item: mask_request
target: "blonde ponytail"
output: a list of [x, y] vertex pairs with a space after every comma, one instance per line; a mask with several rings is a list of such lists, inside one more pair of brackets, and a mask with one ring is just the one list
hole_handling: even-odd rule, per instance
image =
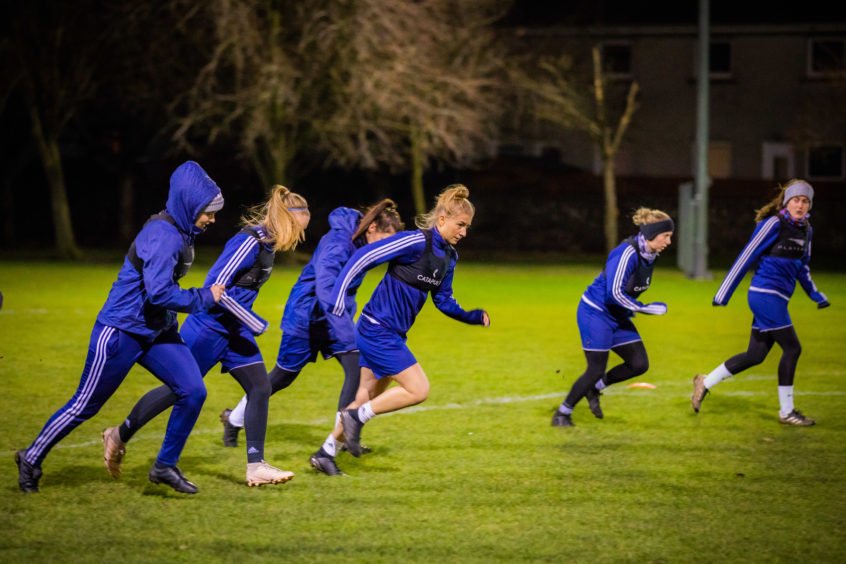
[[309, 213], [306, 199], [300, 195], [292, 192], [282, 185], [274, 185], [271, 190], [271, 194], [266, 202], [250, 208], [241, 220], [243, 226], [262, 226], [266, 231], [268, 241], [274, 244], [274, 251], [286, 251], [295, 249], [298, 243], [304, 240], [305, 235], [303, 226], [294, 214], [299, 213]]
[[439, 216], [443, 215], [449, 217], [462, 213], [466, 213], [472, 217], [475, 213], [475, 208], [469, 199], [469, 189], [462, 184], [451, 184], [445, 188], [437, 198], [435, 207], [427, 213], [419, 215], [415, 218], [415, 223], [418, 228], [425, 229], [430, 229], [435, 225]]

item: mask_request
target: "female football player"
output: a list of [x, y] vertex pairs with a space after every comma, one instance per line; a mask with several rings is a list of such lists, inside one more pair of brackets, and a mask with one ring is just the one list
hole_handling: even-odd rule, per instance
[[[430, 294], [437, 308], [450, 317], [466, 323], [490, 326], [489, 314], [480, 309], [465, 311], [452, 296], [452, 282], [457, 256], [454, 246], [466, 236], [475, 212], [467, 187], [458, 184], [449, 186], [439, 195], [435, 208], [416, 219], [419, 230], [402, 232], [357, 250], [340, 273], [332, 291], [330, 315], [343, 316], [347, 308], [346, 290], [367, 270], [388, 261], [387, 272], [364, 307], [357, 323], [356, 342], [360, 352], [361, 380], [353, 406], [341, 412], [340, 420], [319, 450], [310, 457], [311, 467], [328, 475], [342, 475], [334, 460], [342, 441], [351, 454], [357, 457], [361, 455], [360, 433], [364, 424], [377, 415], [394, 411], [423, 402], [428, 396], [429, 382], [421, 366], [406, 345], [407, 333]], [[398, 385], [387, 388], [392, 381]]]
[[[577, 310], [577, 320], [587, 365], [585, 373], [576, 380], [552, 419], [552, 426], [573, 427], [571, 414], [582, 397], [587, 397], [590, 410], [598, 418], [604, 417], [599, 401], [600, 391], [607, 387], [645, 373], [648, 368], [648, 356], [640, 336], [631, 319], [637, 312], [663, 316], [667, 310], [666, 304], [659, 302], [643, 304], [637, 298], [650, 287], [654, 264], [660, 252], [670, 245], [674, 227], [673, 220], [664, 212], [643, 207], [637, 210], [632, 218], [635, 225], [639, 225], [639, 233], [625, 240], [609, 254], [605, 267], [581, 297]], [[606, 372], [610, 350], [622, 358], [624, 362]]]
[[702, 402], [712, 387], [725, 379], [764, 361], [775, 342], [783, 349], [778, 369], [779, 421], [784, 424], [802, 426], [814, 425], [815, 421], [794, 408], [793, 389], [795, 373], [801, 347], [787, 308], [797, 281], [820, 309], [830, 305], [826, 296], [819, 291], [811, 278], [809, 266], [813, 230], [809, 221], [814, 195], [813, 187], [803, 180], [793, 179], [783, 186], [775, 198], [756, 212], [757, 225], [750, 239], [725, 277], [713, 300], [713, 306], [725, 306], [747, 271], [754, 267], [754, 272], [747, 295], [748, 303], [753, 315], [750, 339], [747, 350], [731, 357], [708, 374], [699, 374], [694, 377], [691, 403], [695, 412], [699, 412]]
[[215, 213], [223, 207], [223, 198], [218, 187], [197, 163], [188, 161], [177, 168], [171, 176], [169, 194], [165, 210], [151, 217], [145, 224], [133, 242], [93, 328], [87, 358], [78, 389], [73, 397], [51, 417], [33, 443], [15, 455], [19, 470], [19, 486], [23, 492], [37, 492], [42, 462], [52, 447], [84, 421], [95, 415], [116, 390], [134, 364], [139, 364], [165, 383], [165, 388], [173, 397], [173, 407], [161, 449], [149, 476], [150, 482], [166, 484], [181, 492], [196, 493], [197, 489], [176, 466], [186, 441], [196, 421], [206, 396], [206, 390], [196, 361], [178, 333], [176, 312], [199, 313], [211, 308], [223, 296], [224, 284], [211, 284], [204, 288], [181, 289], [177, 281], [186, 274], [194, 259], [194, 237], [214, 221]]

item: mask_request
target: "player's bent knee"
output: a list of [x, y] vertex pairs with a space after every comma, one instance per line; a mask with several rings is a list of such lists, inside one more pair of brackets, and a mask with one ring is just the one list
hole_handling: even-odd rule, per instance
[[649, 360], [645, 358], [644, 359], [640, 359], [630, 364], [630, 368], [632, 371], [634, 376], [638, 376], [643, 374], [647, 372], [649, 368]]

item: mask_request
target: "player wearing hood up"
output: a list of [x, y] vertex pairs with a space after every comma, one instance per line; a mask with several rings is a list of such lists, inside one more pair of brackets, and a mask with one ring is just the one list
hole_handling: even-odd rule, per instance
[[[329, 215], [330, 230], [321, 239], [309, 263], [304, 267], [287, 300], [281, 323], [283, 334], [276, 363], [269, 375], [272, 395], [292, 384], [306, 364], [316, 361], [319, 352], [326, 360], [335, 356], [343, 368], [345, 377], [338, 403], [338, 411], [353, 403], [360, 379], [359, 354], [355, 342], [353, 317], [356, 310], [355, 295], [363, 279], [363, 275], [349, 285], [345, 297], [346, 307], [343, 317], [325, 314], [333, 305], [330, 301], [337, 275], [354, 252], [365, 245], [379, 241], [403, 229], [403, 224], [392, 200], [385, 199], [367, 209], [365, 213], [345, 207], [336, 208]], [[224, 446], [237, 446], [237, 435], [245, 423], [245, 412], [248, 408], [248, 397], [244, 396], [234, 410], [225, 409], [221, 415]]]
[[[591, 411], [597, 419], [603, 417], [599, 399], [600, 391], [610, 385], [624, 381], [644, 373], [648, 368], [648, 355], [639, 334], [631, 319], [637, 312], [654, 315], [664, 315], [667, 310], [666, 304], [659, 302], [644, 304], [637, 299], [651, 284], [654, 263], [660, 252], [670, 245], [674, 227], [672, 219], [664, 212], [643, 207], [637, 210], [632, 218], [635, 225], [639, 225], [639, 234], [625, 240], [609, 254], [605, 267], [581, 297], [577, 310], [577, 319], [587, 366], [585, 373], [574, 382], [567, 396], [552, 418], [551, 426], [574, 427], [571, 415], [578, 401], [586, 397]], [[614, 352], [625, 361], [605, 373], [610, 351]]]
[[170, 388], [176, 397], [161, 449], [148, 478], [154, 483], [164, 483], [181, 492], [196, 493], [197, 487], [186, 479], [176, 465], [206, 397], [206, 390], [196, 361], [178, 333], [176, 312], [194, 313], [207, 310], [221, 298], [225, 286], [217, 284], [209, 288], [181, 289], [177, 282], [190, 268], [194, 255], [194, 237], [214, 221], [214, 214], [223, 207], [223, 198], [218, 187], [197, 163], [189, 161], [178, 167], [172, 175], [166, 209], [150, 218], [135, 238], [93, 328], [87, 358], [79, 386], [74, 396], [49, 419], [33, 443], [27, 448], [16, 453], [20, 489], [25, 492], [37, 492], [42, 462], [53, 446], [83, 422], [95, 415], [116, 390], [134, 364], [143, 366]]
[[[270, 276], [276, 251], [293, 250], [302, 239], [310, 218], [307, 202], [303, 197], [280, 185], [275, 185], [267, 201], [255, 206], [242, 219], [243, 228], [227, 242], [221, 255], [210, 269], [205, 282], [206, 288], [220, 283], [227, 288], [218, 305], [205, 312], [193, 313], [186, 318], [180, 333], [194, 356], [203, 376], [220, 361], [222, 372], [229, 372], [241, 385], [251, 400], [247, 410], [247, 456], [246, 481], [249, 486], [284, 483], [295, 475], [272, 466], [263, 459], [270, 391], [266, 368], [255, 338], [266, 330], [268, 324], [251, 310], [260, 289]], [[160, 386], [145, 394], [136, 404], [129, 415], [119, 427], [110, 427], [103, 431], [104, 461], [107, 469], [114, 478], [119, 478], [127, 441], [149, 421], [174, 403], [176, 397], [167, 386]]]
[[[360, 352], [361, 380], [353, 407], [342, 411], [339, 422], [318, 451], [310, 457], [310, 464], [317, 470], [331, 476], [342, 475], [334, 459], [342, 441], [353, 456], [361, 456], [360, 434], [362, 426], [375, 415], [394, 411], [423, 402], [428, 396], [429, 382], [422, 368], [406, 345], [406, 336], [430, 293], [437, 308], [448, 316], [465, 323], [490, 326], [489, 314], [480, 309], [465, 311], [452, 296], [452, 283], [457, 254], [453, 246], [466, 236], [475, 212], [466, 187], [456, 183], [447, 187], [439, 196], [435, 208], [416, 219], [419, 230], [402, 232], [356, 251], [339, 274], [332, 293], [330, 315], [341, 316], [345, 315], [347, 290], [367, 270], [389, 261], [387, 272], [363, 309], [357, 324], [356, 342]], [[392, 381], [398, 385], [387, 389]]]
[[748, 292], [748, 304], [753, 314], [751, 334], [747, 350], [728, 359], [708, 374], [699, 374], [694, 377], [691, 405], [698, 414], [702, 403], [711, 388], [723, 380], [764, 361], [775, 342], [783, 349], [778, 371], [779, 421], [784, 424], [802, 426], [814, 425], [815, 421], [795, 409], [793, 399], [793, 384], [801, 346], [789, 315], [787, 307], [798, 281], [808, 296], [822, 309], [830, 305], [826, 296], [818, 290], [811, 278], [809, 266], [813, 231], [809, 221], [814, 195], [812, 186], [803, 180], [793, 179], [780, 189], [779, 194], [765, 206], [756, 211], [756, 227], [750, 239], [730, 269], [713, 299], [713, 306], [726, 306], [731, 296], [749, 269], [755, 269]]

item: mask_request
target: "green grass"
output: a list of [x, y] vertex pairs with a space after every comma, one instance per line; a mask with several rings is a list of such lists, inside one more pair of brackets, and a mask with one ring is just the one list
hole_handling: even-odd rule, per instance
[[[840, 562], [846, 549], [846, 390], [843, 345], [846, 341], [846, 275], [815, 272], [815, 280], [834, 306], [819, 312], [799, 288], [790, 308], [803, 348], [796, 380], [796, 406], [819, 422], [812, 428], [788, 428], [777, 423], [776, 349], [763, 364], [719, 385], [696, 416], [689, 407], [692, 375], [712, 368], [747, 345], [750, 318], [743, 285], [726, 309], [709, 305], [719, 281], [689, 281], [673, 269], [659, 269], [646, 298], [670, 304], [665, 317], [639, 316], [636, 321], [650, 355], [651, 369], [637, 380], [655, 384], [654, 391], [614, 386], [603, 396], [604, 420], [593, 419], [583, 401], [574, 412], [575, 429], [551, 428], [550, 416], [584, 366], [574, 315], [580, 294], [598, 272], [598, 266], [459, 264], [455, 295], [464, 307], [486, 307], [493, 321], [489, 330], [454, 322], [427, 304], [408, 340], [433, 385], [425, 404], [370, 421], [363, 435], [375, 452], [356, 460], [345, 453], [337, 461], [350, 478], [331, 479], [309, 470], [307, 459], [329, 432], [343, 375], [335, 360], [309, 365], [293, 386], [272, 398], [266, 453], [269, 462], [297, 473], [286, 485], [246, 488], [244, 450], [221, 447], [218, 414], [243, 394], [234, 380], [215, 369], [207, 376], [208, 399], [179, 465], [201, 489], [197, 496], [184, 496], [146, 481], [160, 444], [167, 417], [154, 420], [129, 443], [122, 480], [113, 482], [103, 467], [99, 431], [122, 421], [137, 398], [159, 382], [137, 366], [101, 412], [70, 434], [46, 457], [39, 495], [18, 492], [13, 452], [30, 444], [49, 416], [73, 394], [79, 379], [93, 322], [118, 269], [114, 264], [0, 262], [0, 287], [6, 300], [0, 313], [0, 391], [0, 560], [7, 562], [515, 562]], [[278, 268], [263, 290], [255, 309], [271, 322], [271, 331], [258, 339], [268, 365], [274, 362], [280, 337], [278, 322], [297, 268]], [[360, 293], [362, 306], [382, 271], [371, 273]], [[186, 279], [188, 286], [201, 283], [206, 265], [198, 265]]]

